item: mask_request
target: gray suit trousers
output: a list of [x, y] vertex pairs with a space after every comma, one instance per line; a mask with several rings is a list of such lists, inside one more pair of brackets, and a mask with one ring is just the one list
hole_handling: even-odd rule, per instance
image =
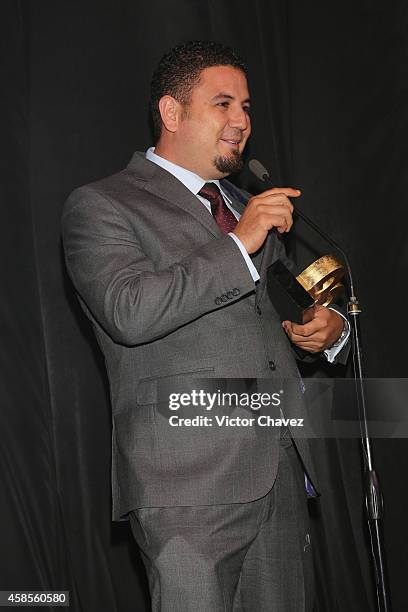
[[133, 534], [141, 550], [149, 581], [153, 612], [309, 612], [313, 606], [313, 581], [312, 556], [306, 494], [302, 465], [290, 438], [283, 438], [279, 444], [280, 454], [277, 478], [272, 488], [264, 497], [251, 502], [210, 506], [194, 506], [136, 509], [129, 514]]

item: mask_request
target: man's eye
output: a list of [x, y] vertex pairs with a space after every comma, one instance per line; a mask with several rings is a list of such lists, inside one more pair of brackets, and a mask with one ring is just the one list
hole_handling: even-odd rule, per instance
[[243, 107], [243, 110], [248, 114], [250, 114], [250, 109], [251, 111], [250, 107]]
[[220, 102], [216, 105], [221, 106], [225, 108], [228, 108], [229, 104], [230, 103], [226, 101], [224, 102]]

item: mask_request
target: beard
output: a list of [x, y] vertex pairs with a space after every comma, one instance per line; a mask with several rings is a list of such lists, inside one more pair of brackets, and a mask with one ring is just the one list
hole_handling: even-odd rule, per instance
[[225, 175], [233, 174], [242, 170], [244, 163], [242, 155], [239, 151], [234, 151], [231, 156], [216, 156], [213, 161], [215, 168], [220, 172]]

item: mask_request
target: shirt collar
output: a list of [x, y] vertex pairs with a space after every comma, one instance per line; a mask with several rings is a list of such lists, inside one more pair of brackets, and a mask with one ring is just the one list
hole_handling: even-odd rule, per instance
[[206, 181], [196, 174], [158, 155], [154, 151], [154, 147], [150, 147], [146, 152], [146, 158], [169, 172], [185, 185], [185, 187], [191, 191], [195, 195], [197, 195], [206, 182], [214, 182], [220, 190], [225, 198], [230, 202], [230, 199], [221, 186], [219, 180]]

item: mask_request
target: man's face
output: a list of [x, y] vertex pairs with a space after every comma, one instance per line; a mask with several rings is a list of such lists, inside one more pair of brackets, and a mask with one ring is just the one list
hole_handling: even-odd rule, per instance
[[218, 179], [240, 170], [242, 166], [242, 153], [251, 131], [249, 113], [250, 102], [246, 77], [242, 71], [231, 66], [217, 66], [204, 69], [201, 74], [199, 82], [193, 89], [190, 102], [183, 107], [182, 117], [175, 134], [175, 150], [177, 158], [176, 163], [196, 173], [204, 179]]

